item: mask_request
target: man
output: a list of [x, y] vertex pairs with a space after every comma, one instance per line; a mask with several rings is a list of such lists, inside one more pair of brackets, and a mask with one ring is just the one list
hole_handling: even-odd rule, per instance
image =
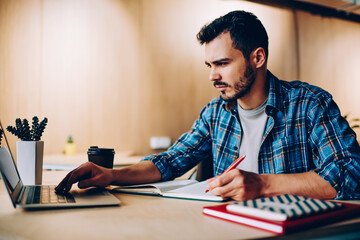
[[[287, 193], [325, 199], [360, 199], [360, 163], [359, 148], [355, 134], [341, 115], [330, 94], [319, 88], [299, 81], [291, 82], [280, 81], [267, 70], [268, 44], [267, 32], [254, 14], [242, 11], [233, 11], [203, 27], [197, 36], [200, 43], [205, 45], [205, 63], [210, 69], [210, 79], [220, 92], [220, 97], [214, 99], [202, 109], [200, 115], [189, 132], [182, 135], [173, 146], [163, 153], [146, 157], [140, 163], [119, 169], [104, 169], [89, 162], [70, 172], [57, 187], [56, 191], [68, 191], [75, 182], [81, 187], [133, 184], [170, 180], [182, 175], [203, 160], [210, 157], [213, 161], [214, 178], [208, 180], [208, 187], [213, 194], [239, 201]], [[226, 174], [219, 176], [236, 158], [246, 153], [246, 158], [239, 166]]]

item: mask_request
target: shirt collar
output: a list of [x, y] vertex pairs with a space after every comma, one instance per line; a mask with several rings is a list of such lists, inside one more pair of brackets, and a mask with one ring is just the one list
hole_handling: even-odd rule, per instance
[[280, 111], [282, 111], [284, 107], [283, 106], [283, 98], [281, 84], [278, 78], [276, 77], [268, 70], [267, 73], [267, 82], [268, 80], [270, 84], [269, 87], [269, 93], [267, 105], [267, 108], [270, 107], [274, 108]]

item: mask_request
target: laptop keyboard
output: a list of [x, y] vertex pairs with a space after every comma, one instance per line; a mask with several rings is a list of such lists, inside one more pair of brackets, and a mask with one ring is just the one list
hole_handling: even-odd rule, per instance
[[26, 204], [47, 204], [68, 203], [75, 203], [75, 199], [72, 195], [68, 193], [64, 194], [57, 194], [55, 191], [55, 186], [27, 186], [28, 190], [28, 196], [27, 194]]

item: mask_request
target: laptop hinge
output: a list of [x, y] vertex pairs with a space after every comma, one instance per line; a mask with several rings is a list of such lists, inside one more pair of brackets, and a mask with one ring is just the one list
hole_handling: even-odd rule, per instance
[[21, 203], [21, 202], [23, 198], [24, 193], [25, 195], [26, 188], [24, 187], [22, 187], [16, 201], [17, 204]]

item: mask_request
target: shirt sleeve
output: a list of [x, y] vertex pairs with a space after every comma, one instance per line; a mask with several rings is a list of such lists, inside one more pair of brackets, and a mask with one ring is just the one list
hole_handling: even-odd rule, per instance
[[310, 120], [314, 124], [309, 138], [313, 151], [313, 158], [317, 164], [316, 172], [336, 189], [337, 193], [336, 199], [360, 199], [360, 155], [359, 157], [360, 150], [359, 145], [356, 139], [356, 135], [347, 122], [341, 115], [338, 107], [331, 97], [322, 96], [316, 100], [317, 104], [310, 110], [308, 115]]
[[171, 180], [184, 174], [204, 159], [211, 157], [211, 151], [212, 147], [209, 127], [206, 119], [209, 115], [209, 107], [207, 106], [202, 110], [198, 119], [194, 123], [190, 131], [184, 134], [165, 152], [148, 156], [143, 159], [152, 161], [158, 168], [162, 176], [162, 181]]

